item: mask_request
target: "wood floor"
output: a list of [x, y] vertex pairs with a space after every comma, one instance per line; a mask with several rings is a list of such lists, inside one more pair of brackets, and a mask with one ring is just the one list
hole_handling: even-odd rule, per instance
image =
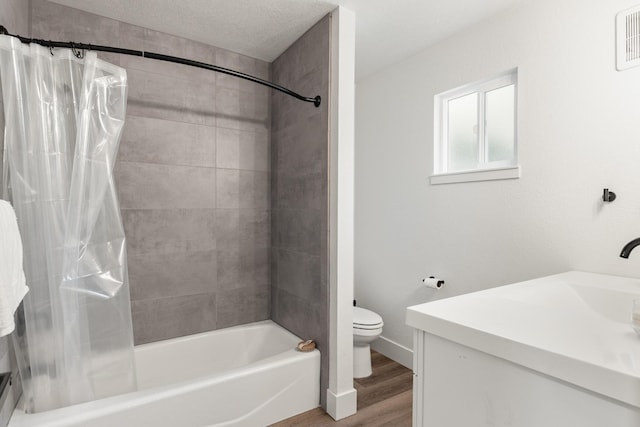
[[373, 375], [367, 378], [354, 380], [354, 384], [357, 391], [358, 411], [355, 415], [336, 422], [320, 408], [312, 410], [272, 425], [271, 427], [294, 427], [347, 426], [388, 427], [398, 427], [411, 426], [412, 420], [412, 371], [386, 357], [372, 350], [372, 365]]

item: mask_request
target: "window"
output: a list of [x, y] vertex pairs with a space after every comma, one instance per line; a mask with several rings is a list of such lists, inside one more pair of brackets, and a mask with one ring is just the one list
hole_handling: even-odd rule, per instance
[[515, 178], [520, 177], [520, 169], [517, 163], [516, 123], [517, 111], [517, 70], [512, 70], [488, 80], [474, 83], [436, 95], [435, 102], [434, 174], [431, 178], [432, 184]]

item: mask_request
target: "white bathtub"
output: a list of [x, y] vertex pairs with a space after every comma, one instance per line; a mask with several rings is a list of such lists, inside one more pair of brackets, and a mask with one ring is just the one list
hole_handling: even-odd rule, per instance
[[139, 391], [36, 414], [26, 414], [17, 408], [10, 421], [9, 427], [141, 427], [260, 426], [264, 426], [317, 407], [319, 403], [320, 353], [316, 350], [307, 354], [294, 350], [300, 339], [271, 321], [266, 321], [137, 346], [135, 352]]

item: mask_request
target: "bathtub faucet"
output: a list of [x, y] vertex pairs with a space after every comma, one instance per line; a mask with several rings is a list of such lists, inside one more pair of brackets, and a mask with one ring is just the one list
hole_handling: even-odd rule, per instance
[[640, 238], [637, 238], [627, 243], [623, 248], [620, 254], [620, 257], [624, 258], [628, 258], [632, 250], [636, 247], [640, 245]]

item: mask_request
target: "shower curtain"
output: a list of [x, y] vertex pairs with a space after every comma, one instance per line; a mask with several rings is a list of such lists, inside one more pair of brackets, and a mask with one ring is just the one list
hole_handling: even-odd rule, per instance
[[0, 36], [0, 74], [5, 116], [3, 172], [3, 198], [13, 202], [23, 239], [25, 276], [30, 289], [16, 315], [16, 330], [13, 334], [27, 412], [37, 412], [135, 390], [136, 384], [133, 355], [133, 340], [124, 233], [112, 173], [126, 110], [127, 82], [125, 70], [101, 60], [91, 51], [82, 60], [70, 49], [55, 49], [23, 44], [13, 37]]

